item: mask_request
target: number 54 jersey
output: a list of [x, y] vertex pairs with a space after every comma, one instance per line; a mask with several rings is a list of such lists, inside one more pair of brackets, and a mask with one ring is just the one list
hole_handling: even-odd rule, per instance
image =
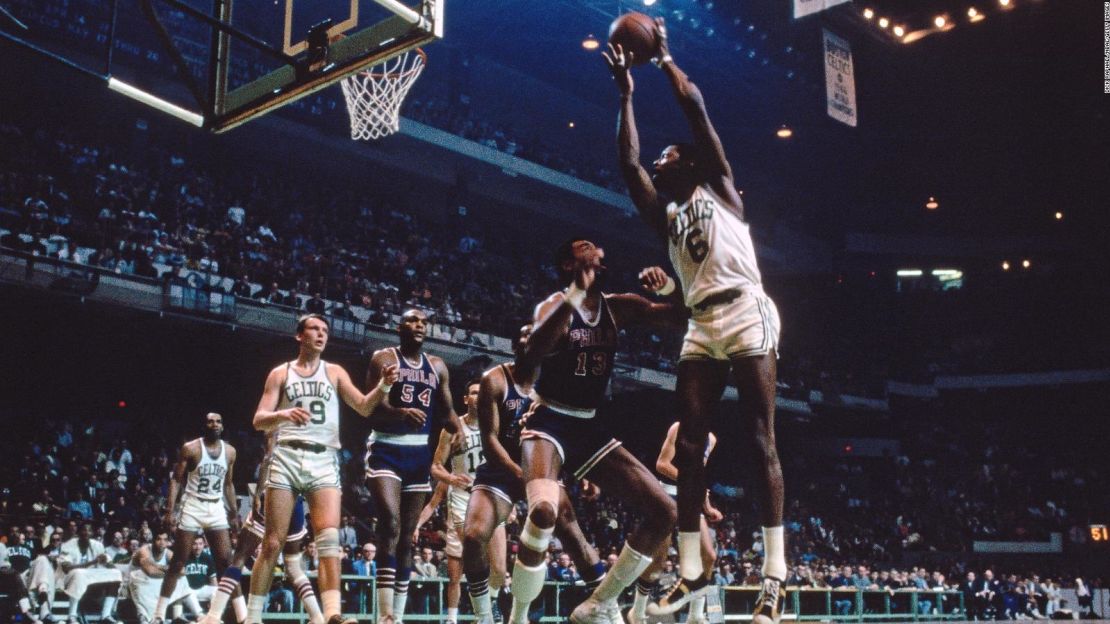
[[433, 447], [430, 438], [439, 388], [440, 379], [428, 356], [422, 353], [418, 363], [408, 362], [397, 348], [392, 348], [398, 364], [398, 380], [393, 384], [388, 399], [389, 405], [396, 408], [412, 408], [422, 411], [425, 416], [424, 425], [417, 427], [404, 420], [378, 425], [367, 440], [366, 469], [367, 478], [390, 478], [401, 482], [403, 492], [431, 492], [429, 469]]

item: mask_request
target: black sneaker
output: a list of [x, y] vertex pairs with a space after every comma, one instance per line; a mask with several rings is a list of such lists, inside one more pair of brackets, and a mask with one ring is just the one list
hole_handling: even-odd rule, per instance
[[341, 614], [336, 614], [327, 619], [327, 624], [358, 624], [358, 620], [352, 617], [350, 618], [344, 618]]
[[786, 599], [786, 592], [782, 580], [768, 576], [763, 579], [760, 592], [755, 604], [752, 617], [752, 624], [779, 624], [782, 614], [783, 605]]
[[647, 605], [646, 614], [652, 616], [671, 614], [679, 610], [696, 597], [707, 595], [712, 587], [708, 579], [703, 577], [695, 580], [682, 579], [668, 590], [666, 594], [657, 601]]

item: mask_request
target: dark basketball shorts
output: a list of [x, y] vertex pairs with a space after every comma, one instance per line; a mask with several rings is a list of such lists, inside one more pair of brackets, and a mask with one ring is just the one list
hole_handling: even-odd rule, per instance
[[[303, 539], [307, 534], [305, 503], [303, 496], [297, 496], [295, 502], [287, 534], [286, 541], [298, 541]], [[253, 534], [259, 538], [264, 537], [265, 527], [265, 491], [260, 491], [249, 513], [244, 526]]]
[[521, 440], [532, 439], [541, 439], [549, 441], [555, 446], [563, 465], [563, 471], [577, 480], [585, 478], [589, 472], [610, 453], [621, 446], [621, 442], [609, 435], [604, 427], [594, 418], [584, 418], [566, 415], [536, 401], [524, 405], [525, 413], [524, 429], [521, 434]]
[[399, 480], [402, 485], [402, 492], [431, 492], [430, 475], [430, 468], [432, 453], [427, 443], [408, 445], [392, 444], [380, 441], [368, 441], [366, 458], [366, 478], [389, 478]]
[[525, 499], [523, 483], [516, 475], [505, 467], [487, 462], [477, 467], [475, 479], [472, 485], [472, 490], [486, 490], [505, 501], [512, 504]]

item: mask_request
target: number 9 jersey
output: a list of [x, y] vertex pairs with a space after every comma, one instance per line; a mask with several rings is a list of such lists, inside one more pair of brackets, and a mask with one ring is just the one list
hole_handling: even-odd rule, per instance
[[304, 377], [298, 374], [293, 366], [293, 362], [287, 363], [285, 381], [281, 389], [278, 404], [278, 411], [295, 407], [299, 407], [309, 412], [310, 416], [309, 422], [304, 425], [298, 425], [291, 422], [284, 422], [275, 430], [276, 442], [299, 442], [322, 445], [334, 449], [340, 449], [339, 428], [339, 398], [334, 385], [327, 375], [327, 363], [321, 359], [317, 368], [311, 375]]

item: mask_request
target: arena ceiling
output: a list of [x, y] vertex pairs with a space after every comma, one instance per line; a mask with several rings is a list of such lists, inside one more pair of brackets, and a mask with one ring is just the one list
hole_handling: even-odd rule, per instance
[[[996, 0], [880, 0], [845, 4], [795, 21], [787, 0], [662, 0], [652, 3], [606, 0], [562, 0], [543, 4], [543, 10], [505, 11], [502, 3], [466, 3], [465, 10], [449, 11], [450, 29], [445, 45], [494, 58], [607, 110], [615, 111], [614, 90], [598, 55], [582, 49], [581, 40], [591, 34], [603, 42], [608, 24], [619, 11], [633, 9], [667, 17], [675, 57], [701, 87], [743, 186], [747, 177], [762, 180], [755, 196], [789, 223], [824, 233], [858, 230], [926, 234], [971, 233], [987, 235], [1057, 233], [1090, 246], [1093, 232], [1107, 229], [1105, 172], [1110, 170], [1105, 126], [1106, 96], [1102, 94], [1101, 5], [1060, 0], [1012, 0], [1005, 8]], [[850, 129], [826, 116], [822, 28], [850, 40], [856, 72], [859, 127]], [[647, 67], [636, 72], [640, 123], [680, 137], [685, 129], [657, 72]], [[891, 32], [896, 25], [922, 36], [906, 44]], [[777, 139], [774, 131], [785, 123], [795, 131], [791, 140]], [[798, 193], [798, 201], [775, 202], [774, 194]], [[600, 149], [612, 149], [611, 136], [598, 137]], [[975, 7], [985, 18], [972, 23], [967, 10]], [[932, 195], [941, 207], [930, 212], [924, 205]], [[946, 16], [945, 28], [935, 28], [935, 17]], [[891, 20], [886, 30], [877, 26], [880, 16]]]

